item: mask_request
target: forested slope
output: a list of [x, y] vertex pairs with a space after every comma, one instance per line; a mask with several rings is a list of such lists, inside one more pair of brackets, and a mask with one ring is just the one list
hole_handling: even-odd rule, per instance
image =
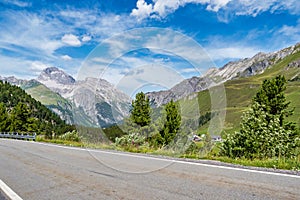
[[61, 120], [60, 117], [51, 111], [46, 107], [26, 93], [25, 91], [18, 87], [5, 82], [0, 81], [0, 131], [5, 132], [35, 132], [38, 134], [42, 134], [49, 138], [50, 138], [54, 135], [60, 135], [66, 132], [74, 129], [74, 127], [65, 123], [65, 121]]

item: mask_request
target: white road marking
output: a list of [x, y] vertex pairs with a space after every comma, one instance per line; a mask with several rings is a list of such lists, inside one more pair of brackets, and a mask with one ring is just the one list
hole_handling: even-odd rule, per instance
[[182, 164], [210, 167], [215, 168], [232, 170], [248, 172], [253, 173], [257, 173], [271, 175], [287, 177], [294, 178], [299, 178], [300, 180], [300, 176], [296, 175], [279, 173], [273, 172], [254, 170], [256, 169], [248, 169], [232, 167], [227, 166], [223, 166], [208, 164], [193, 162], [176, 160], [172, 159], [159, 158], [147, 156], [130, 154], [126, 153], [116, 152], [105, 151], [101, 150], [87, 149], [76, 147], [61, 146], [53, 144], [45, 143], [34, 142], [35, 144], [39, 144], [47, 146], [56, 147], [73, 150], [81, 151], [85, 151], [98, 153], [102, 153], [114, 155], [125, 156], [137, 158], [141, 158], [145, 159], [163, 161], [168, 162], [172, 162]]
[[7, 197], [11, 200], [24, 200], [19, 196], [8, 186], [0, 179], [0, 190], [2, 190]]

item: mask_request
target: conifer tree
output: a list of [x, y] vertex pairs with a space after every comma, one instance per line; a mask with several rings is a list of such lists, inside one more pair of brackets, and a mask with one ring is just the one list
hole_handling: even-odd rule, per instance
[[176, 104], [172, 99], [165, 107], [166, 119], [163, 130], [161, 131], [161, 135], [164, 139], [165, 140], [165, 144], [169, 144], [174, 138], [180, 127], [181, 123], [181, 117], [178, 104]]
[[296, 130], [294, 123], [288, 122], [286, 121], [286, 117], [292, 115], [293, 111], [288, 109], [290, 102], [287, 102], [284, 92], [286, 88], [286, 81], [284, 77], [280, 75], [272, 79], [264, 81], [261, 88], [253, 99], [250, 110], [244, 113], [242, 117], [241, 127], [240, 131], [230, 135], [224, 140], [222, 152], [226, 155], [232, 157], [261, 158], [282, 157], [291, 157], [295, 155], [296, 151], [297, 141], [299, 140], [299, 136]]
[[1, 102], [0, 103], [0, 132], [5, 132], [7, 131], [8, 119], [8, 115], [5, 104]]
[[149, 125], [151, 121], [151, 109], [149, 99], [147, 98], [143, 92], [141, 92], [136, 94], [136, 98], [135, 99], [132, 103], [131, 120], [135, 123], [143, 127], [144, 126]]
[[10, 118], [11, 123], [10, 126], [10, 131], [22, 132], [26, 132], [29, 124], [27, 123], [33, 121], [30, 119], [31, 115], [30, 111], [27, 105], [23, 103], [19, 102], [14, 108], [12, 111]]

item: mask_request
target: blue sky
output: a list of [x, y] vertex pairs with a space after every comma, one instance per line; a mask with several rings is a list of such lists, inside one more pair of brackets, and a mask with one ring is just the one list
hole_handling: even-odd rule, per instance
[[[94, 55], [98, 55], [98, 69], [97, 76], [101, 75], [108, 80], [117, 84], [125, 74], [129, 76], [134, 69], [152, 66], [163, 66], [162, 72], [169, 67], [183, 78], [201, 74], [209, 67], [215, 66], [220, 67], [230, 61], [253, 56], [259, 52], [271, 52], [294, 44], [300, 41], [300, 0], [294, 0], [154, 0], [92, 0], [82, 1], [66, 0], [62, 1], [56, 0], [49, 1], [45, 0], [28, 1], [18, 0], [0, 0], [0, 76], [7, 76], [13, 75], [20, 78], [35, 78], [45, 67], [56, 66], [76, 77], [85, 71]], [[158, 28], [156, 34], [150, 36], [148, 27]], [[97, 54], [105, 45], [106, 53]], [[182, 38], [188, 38], [186, 43], [182, 42]], [[193, 63], [193, 56], [199, 59]], [[199, 62], [201, 56], [206, 57]], [[133, 34], [136, 38], [130, 39]], [[134, 46], [134, 42], [139, 43]], [[108, 56], [112, 56], [109, 61]], [[210, 63], [206, 60], [210, 58]], [[92, 69], [90, 74], [94, 74]]]

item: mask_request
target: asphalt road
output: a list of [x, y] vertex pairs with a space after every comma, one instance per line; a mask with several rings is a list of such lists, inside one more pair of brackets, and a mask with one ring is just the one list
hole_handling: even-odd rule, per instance
[[4, 193], [3, 195], [1, 191], [0, 192], [0, 200], [7, 200], [5, 196], [4, 197]]
[[272, 173], [229, 168], [181, 161], [175, 161], [132, 154], [64, 147], [48, 144], [11, 140], [0, 139], [0, 179], [4, 182], [23, 199], [34, 200], [53, 199], [57, 200], [66, 199], [74, 200], [79, 199], [159, 199], [300, 199], [300, 176], [286, 175], [279, 175]]

